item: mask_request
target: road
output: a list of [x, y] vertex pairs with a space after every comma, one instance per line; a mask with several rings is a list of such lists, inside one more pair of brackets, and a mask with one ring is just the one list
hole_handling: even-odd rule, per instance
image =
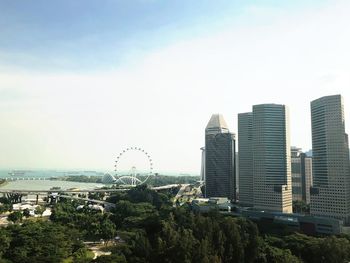
[[81, 200], [94, 203], [99, 204], [107, 205], [108, 206], [113, 207], [117, 206], [115, 204], [104, 201], [92, 199], [80, 197], [67, 195], [58, 195], [58, 197], [61, 197], [70, 199]]
[[[5, 189], [1, 189], [0, 187], [0, 193], [4, 193], [4, 194], [8, 193], [27, 194], [33, 194], [54, 193], [84, 193], [93, 192], [95, 193], [100, 192], [104, 193], [117, 192], [126, 191], [131, 189], [132, 188], [118, 189], [105, 189], [85, 190], [76, 189], [74, 190], [66, 190], [62, 189], [54, 190], [27, 190], [21, 189], [17, 190]], [[172, 184], [171, 185], [167, 185], [158, 187], [152, 187], [151, 189], [156, 191], [159, 190], [170, 189], [178, 186], [180, 185]]]

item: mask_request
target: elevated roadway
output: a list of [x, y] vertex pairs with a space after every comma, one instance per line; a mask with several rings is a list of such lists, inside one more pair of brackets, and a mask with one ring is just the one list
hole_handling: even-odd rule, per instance
[[62, 197], [64, 198], [78, 200], [80, 200], [93, 203], [104, 205], [104, 206], [115, 207], [116, 205], [112, 203], [104, 201], [92, 199], [80, 197], [67, 195], [60, 195], [57, 197], [62, 198]]
[[[131, 189], [132, 188], [105, 189], [73, 189], [69, 190], [61, 189], [38, 190], [18, 189], [4, 189], [0, 188], [0, 193], [6, 194], [10, 193], [23, 194], [23, 195], [30, 194], [37, 194], [58, 193], [87, 193], [91, 192], [96, 193], [100, 192], [103, 193], [109, 193], [126, 191]], [[175, 188], [182, 185], [178, 184], [170, 184], [172, 185], [168, 185], [156, 187], [151, 187], [151, 189], [156, 191], [170, 189]]]

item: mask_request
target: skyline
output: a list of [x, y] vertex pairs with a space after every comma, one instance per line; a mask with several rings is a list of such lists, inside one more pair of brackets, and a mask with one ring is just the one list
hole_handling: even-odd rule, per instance
[[204, 0], [201, 4], [188, 1], [169, 3], [143, 0], [125, 3], [121, 1], [106, 1], [103, 6], [90, 1], [59, 1], [48, 4], [43, 1], [9, 2], [0, 2], [0, 121], [2, 125], [0, 132], [0, 168], [94, 169], [112, 170], [114, 160], [119, 152], [130, 146], [142, 147], [152, 154], [155, 164], [155, 171], [168, 170], [199, 173], [205, 126], [213, 113], [222, 113], [231, 131], [237, 134], [237, 114], [250, 111], [252, 105], [267, 103], [285, 104], [290, 108], [291, 130], [291, 145], [302, 147], [304, 151], [311, 149], [311, 123], [310, 102], [322, 96], [341, 94], [345, 100], [345, 122], [349, 123], [350, 87], [350, 30], [346, 25], [350, 24], [350, 3], [343, 1], [296, 1], [288, 4], [274, 1], [250, 1], [243, 4], [238, 1], [218, 1], [214, 4]]

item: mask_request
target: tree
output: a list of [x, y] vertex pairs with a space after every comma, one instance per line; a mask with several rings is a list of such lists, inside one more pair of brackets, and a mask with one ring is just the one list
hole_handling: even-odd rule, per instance
[[136, 203], [145, 202], [150, 203], [156, 207], [159, 210], [162, 206], [167, 205], [171, 205], [171, 203], [168, 197], [164, 194], [162, 194], [148, 188], [147, 184], [143, 184], [133, 188], [127, 192], [127, 197], [130, 202]]
[[23, 210], [23, 216], [27, 218], [30, 217], [30, 212], [28, 208], [27, 208]]
[[14, 223], [18, 223], [16, 222], [22, 221], [23, 215], [20, 211], [15, 211], [8, 215], [8, 220], [12, 221]]
[[301, 262], [298, 258], [293, 255], [289, 249], [282, 249], [271, 246], [267, 243], [263, 243], [261, 247], [258, 255], [257, 262], [266, 263], [301, 263]]
[[225, 248], [223, 260], [225, 262], [230, 262], [235, 261], [239, 262], [243, 261], [244, 257], [244, 252], [238, 227], [233, 218], [227, 217], [223, 222], [221, 227], [225, 236], [225, 244], [224, 246]]
[[88, 198], [90, 199], [99, 200], [103, 200], [104, 196], [105, 198], [105, 193], [101, 192], [98, 193], [94, 192], [96, 193], [89, 192], [88, 194]]
[[349, 262], [350, 258], [350, 245], [348, 240], [344, 238], [338, 238], [334, 236], [333, 236], [323, 239], [320, 243], [320, 249], [322, 257], [321, 261], [319, 262], [327, 262], [338, 263]]
[[1, 260], [2, 256], [10, 246], [10, 244], [11, 240], [9, 235], [8, 234], [4, 229], [0, 229], [0, 258]]
[[108, 241], [114, 238], [116, 233], [116, 228], [112, 221], [107, 218], [105, 218], [101, 224], [101, 236], [106, 242], [106, 246], [108, 243]]
[[11, 204], [11, 203], [10, 199], [9, 199], [5, 197], [0, 197], [0, 203], [5, 204]]
[[100, 256], [96, 258], [93, 262], [96, 263], [127, 263], [127, 261], [124, 255], [115, 255], [113, 254], [109, 256]]
[[72, 229], [49, 222], [28, 222], [28, 221], [20, 225], [10, 225], [6, 230], [10, 234], [11, 240], [10, 246], [4, 254], [3, 258], [8, 259], [12, 262], [17, 262], [30, 263], [34, 262], [51, 263], [59, 263], [71, 256], [77, 251], [85, 245], [80, 241], [81, 237], [79, 233], [73, 229]]
[[[91, 260], [91, 258], [89, 256], [89, 250], [85, 247], [81, 247], [83, 248], [80, 248], [75, 252], [73, 254], [74, 263], [83, 263], [90, 262]], [[92, 253], [91, 251], [90, 253]]]
[[44, 214], [45, 208], [41, 206], [37, 206], [35, 210], [35, 214], [42, 216], [43, 212]]
[[11, 205], [9, 204], [1, 204], [0, 207], [0, 214], [4, 213], [11, 210]]
[[259, 234], [258, 230], [257, 225], [252, 222], [252, 221], [242, 218], [237, 218], [236, 221], [239, 226], [240, 233], [242, 245], [243, 245], [245, 262], [251, 263], [254, 262], [257, 256], [259, 247], [261, 243], [261, 241], [259, 238]]

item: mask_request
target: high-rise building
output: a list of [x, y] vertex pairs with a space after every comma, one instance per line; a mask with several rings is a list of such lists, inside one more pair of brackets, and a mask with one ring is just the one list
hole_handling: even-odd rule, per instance
[[253, 120], [253, 112], [244, 113], [238, 114], [238, 156], [239, 174], [239, 202], [244, 205], [253, 206], [253, 150], [252, 146], [253, 140], [252, 136]]
[[345, 224], [350, 224], [350, 179], [348, 135], [345, 133], [345, 129], [343, 98], [339, 95], [333, 95], [319, 98], [311, 102], [312, 139], [313, 161], [313, 186], [311, 190], [311, 202], [310, 211], [312, 215], [329, 217], [343, 220]]
[[205, 147], [202, 147], [200, 148], [201, 152], [201, 166], [200, 177], [200, 181], [205, 182]]
[[229, 131], [228, 127], [222, 115], [218, 114], [213, 114], [205, 130], [205, 197], [226, 197], [232, 200], [236, 200], [235, 170], [235, 135]]
[[303, 201], [309, 204], [310, 202], [310, 188], [312, 185], [312, 158], [307, 156], [306, 154], [302, 152], [300, 148], [292, 147], [291, 150], [291, 160], [292, 182], [292, 193], [293, 201]]
[[[235, 178], [236, 194], [236, 198], [238, 201], [237, 191], [238, 193], [239, 185], [239, 165], [238, 160], [239, 156], [238, 152], [236, 152], [235, 155]], [[236, 149], [237, 150], [237, 146]]]
[[259, 209], [276, 211], [288, 213], [292, 213], [292, 195], [291, 172], [290, 140], [289, 137], [289, 123], [288, 110], [285, 105], [271, 104], [263, 104], [253, 106], [253, 133], [252, 131], [253, 140], [253, 204], [255, 208]]

